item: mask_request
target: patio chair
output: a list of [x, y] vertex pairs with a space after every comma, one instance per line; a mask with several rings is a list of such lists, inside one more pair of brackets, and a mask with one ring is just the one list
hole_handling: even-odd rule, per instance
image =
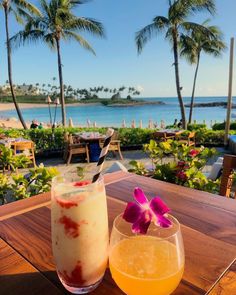
[[185, 139], [181, 139], [181, 137], [178, 141], [179, 143], [188, 145], [189, 146], [195, 146], [195, 132], [190, 132], [187, 138]]
[[[88, 163], [90, 162], [88, 146], [88, 144], [79, 142], [77, 137], [74, 137], [70, 134], [68, 137], [68, 143], [66, 146], [67, 152], [65, 160], [67, 159], [67, 165], [70, 164], [71, 160], [73, 155], [85, 155], [86, 158]], [[65, 153], [64, 154], [65, 156]]]
[[16, 156], [23, 155], [25, 156], [33, 162], [34, 167], [36, 167], [36, 165], [34, 149], [35, 148], [34, 143], [33, 141], [21, 141], [17, 142], [13, 142], [11, 145], [14, 151], [14, 155]]
[[[123, 156], [121, 152], [120, 146], [120, 142], [119, 138], [118, 133], [117, 131], [114, 131], [110, 144], [109, 149], [109, 151], [111, 151], [115, 156], [115, 152], [118, 152], [121, 159], [122, 160], [123, 160]], [[99, 141], [100, 148], [102, 148], [104, 143], [104, 141], [105, 140], [101, 139]]]
[[224, 156], [223, 165], [223, 170], [221, 178], [220, 191], [220, 193], [219, 194], [226, 197], [231, 197], [232, 195], [234, 199], [235, 197], [235, 192], [232, 192], [233, 180], [233, 173], [236, 168], [236, 156], [232, 155], [226, 155]]
[[173, 139], [175, 139], [175, 135], [173, 134], [169, 134], [168, 136], [167, 132], [156, 131], [158, 132], [154, 132], [152, 135], [153, 139], [158, 142], [163, 141], [167, 141], [169, 139], [175, 140]]

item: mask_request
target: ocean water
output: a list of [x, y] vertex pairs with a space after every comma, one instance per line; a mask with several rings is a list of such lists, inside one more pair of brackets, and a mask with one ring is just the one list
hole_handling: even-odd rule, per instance
[[[156, 123], [160, 126], [161, 120], [164, 120], [165, 124], [172, 124], [175, 118], [179, 120], [181, 118], [179, 105], [177, 98], [172, 97], [166, 98], [156, 97], [154, 98], [142, 98], [143, 100], [152, 101], [161, 101], [165, 103], [165, 105], [150, 105], [119, 107], [108, 107], [101, 105], [95, 105], [73, 106], [66, 107], [67, 115], [67, 119], [72, 118], [74, 125], [86, 126], [88, 119], [92, 123], [96, 122], [97, 126], [112, 126], [116, 127], [121, 126], [123, 120], [125, 120], [127, 127], [132, 125], [131, 124], [134, 119], [137, 127], [142, 119], [143, 127], [147, 126], [150, 119], [155, 123]], [[200, 108], [194, 108], [193, 119], [202, 124], [204, 120], [209, 127], [212, 122], [223, 122], [226, 117], [226, 109], [222, 107], [204, 107]], [[23, 116], [26, 121], [30, 121], [34, 119], [38, 120], [40, 122], [49, 122], [49, 113], [48, 108], [42, 108], [38, 108], [26, 109], [22, 109]], [[195, 100], [196, 103], [207, 102], [216, 102], [227, 101], [227, 97], [197, 97]], [[16, 111], [0, 111], [0, 117], [17, 117]], [[56, 121], [60, 124], [61, 120], [60, 106], [57, 111]], [[184, 103], [190, 103], [190, 98], [184, 98]], [[186, 108], [186, 115], [188, 119], [189, 108]], [[233, 117], [236, 116], [236, 111], [232, 110]], [[52, 114], [54, 117], [54, 108], [52, 108]]]

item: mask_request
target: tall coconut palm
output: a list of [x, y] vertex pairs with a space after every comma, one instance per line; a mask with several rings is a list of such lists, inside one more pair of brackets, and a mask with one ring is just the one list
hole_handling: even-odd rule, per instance
[[94, 50], [91, 46], [78, 32], [87, 32], [100, 37], [104, 37], [104, 30], [101, 23], [93, 19], [82, 17], [77, 17], [74, 13], [74, 9], [84, 2], [81, 0], [51, 0], [48, 2], [45, 0], [39, 0], [41, 15], [36, 17], [36, 16], [29, 17], [24, 29], [15, 35], [12, 40], [16, 45], [23, 44], [27, 42], [34, 42], [41, 41], [46, 43], [49, 47], [57, 52], [58, 71], [60, 87], [60, 99], [62, 111], [62, 122], [65, 127], [66, 123], [66, 116], [64, 94], [64, 90], [61, 55], [61, 40], [67, 41], [72, 40], [76, 41], [84, 48], [95, 54]]
[[4, 12], [5, 22], [6, 40], [7, 54], [8, 76], [9, 84], [12, 97], [15, 108], [20, 121], [25, 130], [27, 127], [24, 120], [19, 107], [16, 97], [13, 85], [12, 70], [11, 48], [10, 42], [9, 25], [9, 14], [13, 14], [18, 23], [19, 21], [22, 25], [23, 21], [22, 16], [27, 16], [29, 12], [33, 14], [37, 14], [39, 13], [36, 7], [30, 3], [25, 0], [2, 0], [0, 3], [0, 7], [2, 8]]
[[216, 57], [220, 57], [222, 52], [226, 48], [226, 44], [223, 41], [223, 34], [217, 26], [209, 25], [209, 20], [206, 20], [202, 25], [206, 27], [212, 34], [206, 34], [202, 31], [197, 30], [193, 30], [187, 35], [181, 35], [180, 40], [180, 56], [185, 57], [187, 61], [191, 64], [195, 64], [196, 65], [193, 83], [190, 108], [188, 124], [192, 123], [192, 116], [194, 104], [194, 100], [195, 94], [196, 84], [200, 61], [201, 53], [205, 53], [212, 56]]
[[186, 122], [185, 109], [181, 91], [182, 88], [180, 83], [179, 64], [179, 40], [181, 32], [185, 32], [189, 30], [194, 29], [204, 30], [204, 28], [198, 24], [186, 20], [191, 15], [199, 11], [206, 10], [213, 14], [215, 11], [215, 5], [214, 0], [168, 0], [168, 9], [167, 16], [157, 16], [154, 18], [152, 23], [146, 26], [142, 29], [136, 33], [136, 42], [138, 53], [141, 53], [145, 44], [154, 37], [161, 33], [165, 33], [165, 39], [169, 40], [172, 46], [174, 58], [175, 78], [176, 85], [176, 89], [180, 107], [182, 120], [184, 129], [186, 127]]

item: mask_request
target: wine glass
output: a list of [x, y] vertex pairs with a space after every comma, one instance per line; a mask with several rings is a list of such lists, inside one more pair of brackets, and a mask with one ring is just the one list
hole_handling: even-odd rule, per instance
[[172, 226], [168, 228], [158, 227], [152, 222], [146, 235], [134, 234], [131, 229], [131, 224], [126, 222], [120, 214], [114, 221], [110, 240], [109, 263], [112, 276], [119, 288], [128, 295], [138, 295], [142, 294], [155, 295], [169, 295], [176, 289], [182, 277], [184, 269], [184, 250], [180, 225], [176, 218], [168, 214], [168, 219], [172, 222]]

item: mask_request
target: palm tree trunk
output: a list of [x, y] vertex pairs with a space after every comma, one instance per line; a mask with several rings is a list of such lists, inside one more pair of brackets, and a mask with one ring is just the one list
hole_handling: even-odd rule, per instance
[[191, 124], [192, 120], [192, 116], [194, 104], [195, 91], [196, 85], [197, 76], [199, 67], [200, 57], [200, 52], [198, 55], [197, 65], [195, 71], [193, 86], [191, 100], [189, 115], [189, 119], [188, 123]]
[[12, 77], [12, 71], [11, 54], [11, 50], [9, 37], [8, 18], [8, 6], [6, 5], [4, 6], [5, 22], [6, 36], [7, 50], [8, 68], [8, 75], [10, 87], [12, 97], [18, 117], [24, 129], [28, 129], [27, 128], [26, 124], [23, 118], [19, 107], [17, 102], [13, 86]]
[[182, 120], [182, 124], [184, 129], [186, 129], [187, 128], [185, 112], [185, 109], [182, 96], [180, 87], [179, 68], [178, 49], [177, 29], [178, 28], [176, 28], [172, 30], [173, 42], [174, 60], [175, 72], [176, 84], [176, 88], [180, 107]]
[[59, 76], [60, 90], [60, 100], [61, 106], [62, 118], [62, 122], [63, 126], [66, 126], [66, 113], [65, 108], [64, 91], [63, 77], [62, 70], [61, 56], [60, 51], [60, 39], [58, 38], [56, 38], [57, 49], [58, 61], [58, 72]]

